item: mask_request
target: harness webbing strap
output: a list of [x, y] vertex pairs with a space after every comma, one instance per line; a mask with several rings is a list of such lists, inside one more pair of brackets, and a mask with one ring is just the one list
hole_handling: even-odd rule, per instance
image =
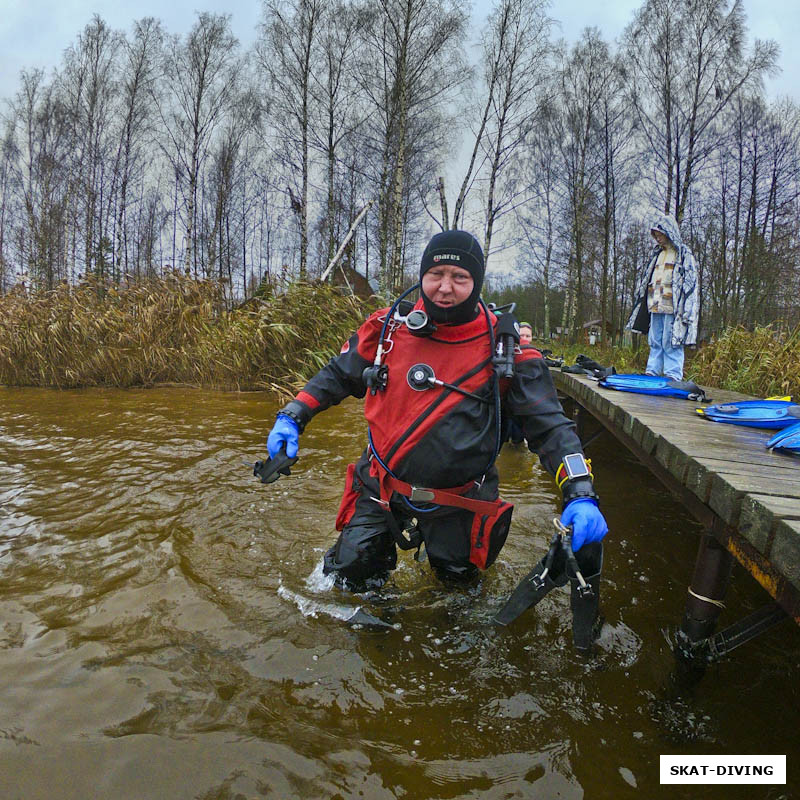
[[[383, 475], [380, 482], [381, 488], [381, 500], [389, 500], [388, 496], [384, 497], [384, 489], [394, 491], [417, 502], [426, 502], [461, 508], [483, 514], [494, 514], [501, 502], [499, 499], [494, 501], [485, 501], [461, 496], [475, 485], [475, 480], [461, 486], [444, 489], [432, 489], [415, 487], [410, 484], [386, 474]], [[391, 493], [387, 491], [387, 495]]]

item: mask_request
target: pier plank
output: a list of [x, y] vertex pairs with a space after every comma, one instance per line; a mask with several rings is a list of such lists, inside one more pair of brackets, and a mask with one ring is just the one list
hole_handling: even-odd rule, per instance
[[769, 555], [773, 532], [779, 520], [800, 520], [800, 505], [795, 498], [788, 498], [754, 494], [750, 494], [742, 499], [739, 523], [739, 529], [761, 554]]

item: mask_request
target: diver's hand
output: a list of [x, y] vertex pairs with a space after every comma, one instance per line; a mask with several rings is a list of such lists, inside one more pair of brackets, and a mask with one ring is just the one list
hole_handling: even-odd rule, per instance
[[297, 455], [299, 443], [299, 428], [296, 422], [291, 418], [283, 414], [278, 413], [276, 421], [268, 436], [267, 443], [267, 448], [270, 458], [274, 458], [279, 453], [285, 442], [286, 450], [286, 457], [293, 458]]
[[564, 526], [572, 526], [573, 530], [572, 541], [573, 552], [577, 552], [584, 544], [601, 541], [609, 530], [606, 521], [595, 500], [585, 497], [572, 500], [564, 510], [561, 516], [561, 521]]

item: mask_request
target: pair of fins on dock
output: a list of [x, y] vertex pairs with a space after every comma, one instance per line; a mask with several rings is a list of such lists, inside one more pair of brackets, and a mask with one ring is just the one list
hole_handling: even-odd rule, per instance
[[[771, 397], [764, 399], [746, 400], [712, 405], [695, 409], [697, 414], [710, 421], [778, 431], [766, 444], [767, 449], [777, 450], [794, 455], [800, 455], [800, 404], [793, 403], [790, 397]], [[631, 374], [627, 375], [613, 375], [599, 381], [599, 385], [616, 390], [675, 397], [704, 402], [710, 402], [703, 389], [692, 382], [677, 382], [663, 377]]]
[[[771, 397], [764, 399], [746, 400], [712, 405], [695, 409], [697, 414], [710, 421], [778, 431], [766, 444], [767, 449], [781, 451], [800, 456], [800, 404], [793, 403], [791, 397]], [[632, 374], [628, 375], [614, 374], [600, 380], [599, 385], [621, 391], [675, 397], [704, 402], [710, 402], [703, 389], [691, 381], [676, 381], [664, 377]]]
[[[764, 399], [749, 400], [718, 404], [696, 409], [696, 413], [711, 421], [779, 431], [766, 444], [767, 448], [800, 456], [800, 405], [793, 402], [791, 397], [771, 397]], [[599, 381], [599, 386], [615, 390], [642, 394], [672, 397], [707, 403], [711, 402], [704, 389], [692, 381], [678, 381], [667, 377], [641, 374], [618, 374], [613, 367], [604, 367], [586, 356], [579, 355], [574, 366], [562, 367], [563, 372], [586, 375]]]
[[722, 404], [704, 409], [697, 409], [697, 413], [712, 421], [779, 431], [766, 442], [767, 449], [781, 451], [795, 455], [800, 455], [800, 405], [793, 402], [791, 397], [774, 397], [761, 400], [740, 401]]

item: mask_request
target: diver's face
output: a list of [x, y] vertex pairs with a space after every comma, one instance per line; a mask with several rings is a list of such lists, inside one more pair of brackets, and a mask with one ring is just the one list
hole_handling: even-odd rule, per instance
[[443, 308], [453, 307], [467, 300], [472, 293], [474, 286], [474, 281], [469, 271], [454, 265], [445, 264], [432, 267], [422, 275], [422, 289], [427, 298], [435, 304]]

